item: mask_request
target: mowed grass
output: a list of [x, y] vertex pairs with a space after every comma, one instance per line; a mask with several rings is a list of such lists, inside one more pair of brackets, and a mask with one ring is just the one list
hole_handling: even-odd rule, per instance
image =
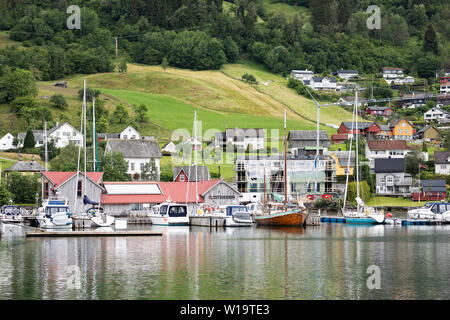
[[430, 202], [428, 201], [423, 201], [419, 202], [417, 201], [413, 201], [410, 199], [403, 198], [387, 197], [383, 197], [377, 196], [379, 197], [372, 197], [367, 203], [368, 206], [383, 207], [419, 207], [424, 206], [426, 202]]
[[284, 14], [288, 19], [293, 18], [294, 15], [298, 15], [301, 21], [306, 22], [305, 19], [306, 17], [309, 21], [310, 13], [308, 8], [300, 6], [295, 6], [280, 2], [276, 2], [272, 0], [262, 0], [263, 6], [267, 13], [280, 13]]
[[[106, 94], [111, 95], [120, 99], [127, 103], [137, 105], [143, 104], [147, 106], [149, 119], [162, 127], [169, 130], [186, 129], [192, 133], [194, 118], [194, 111], [197, 110], [197, 120], [201, 122], [198, 126], [200, 132], [200, 124], [203, 131], [211, 129], [216, 129], [221, 132], [227, 127], [244, 127], [253, 128], [280, 129], [279, 135], [282, 135], [281, 129], [283, 129], [283, 120], [267, 116], [239, 113], [222, 112], [198, 108], [194, 105], [188, 104], [178, 99], [168, 95], [139, 92], [127, 90], [123, 90], [100, 88], [100, 90]], [[304, 123], [297, 119], [288, 119], [287, 124], [288, 130], [293, 129], [313, 130], [315, 126]]]
[[[242, 61], [239, 63], [226, 65], [221, 69], [224, 73], [232, 77], [240, 79], [246, 73], [253, 74], [259, 83], [256, 87], [260, 91], [270, 96], [299, 114], [304, 117], [311, 120], [316, 121], [317, 117], [317, 109], [312, 100], [306, 98], [297, 94], [294, 90], [287, 87], [288, 80], [282, 76], [276, 75], [267, 71], [261, 66], [255, 63], [251, 63], [247, 61]], [[336, 126], [340, 125], [342, 121], [351, 121], [352, 117], [351, 113], [344, 109], [338, 106], [328, 106], [320, 108], [320, 124], [331, 124]], [[336, 133], [336, 129], [324, 126], [321, 127], [329, 133]]]

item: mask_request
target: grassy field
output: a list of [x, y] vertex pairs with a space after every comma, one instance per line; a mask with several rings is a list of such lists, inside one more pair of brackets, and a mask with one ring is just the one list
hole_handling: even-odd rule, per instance
[[423, 201], [419, 202], [417, 201], [413, 201], [409, 199], [402, 198], [386, 197], [372, 197], [367, 203], [368, 206], [373, 206], [394, 207], [420, 207], [424, 205], [428, 201]]
[[267, 13], [280, 13], [284, 14], [287, 18], [291, 19], [294, 15], [298, 15], [300, 19], [304, 24], [308, 20], [310, 16], [310, 12], [308, 8], [299, 6], [295, 6], [280, 2], [276, 2], [272, 0], [262, 0], [263, 6]]

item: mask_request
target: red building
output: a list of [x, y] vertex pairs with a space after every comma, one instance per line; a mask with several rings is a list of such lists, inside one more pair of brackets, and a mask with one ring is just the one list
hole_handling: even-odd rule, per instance
[[342, 143], [348, 140], [348, 134], [344, 134], [346, 133], [342, 134], [335, 134], [331, 136], [331, 141], [334, 143]]
[[420, 201], [440, 201], [446, 199], [446, 191], [447, 189], [445, 180], [421, 180], [421, 187], [420, 192], [412, 192], [412, 200], [417, 202], [420, 198]]
[[370, 115], [375, 117], [380, 116], [386, 119], [390, 117], [393, 113], [393, 110], [389, 107], [385, 107], [371, 106], [366, 108], [366, 114], [369, 115]]
[[381, 130], [378, 124], [374, 122], [360, 122], [358, 123], [358, 127], [356, 129], [356, 124], [353, 124], [353, 132], [352, 129], [352, 122], [342, 122], [339, 128], [338, 129], [338, 134], [354, 134], [358, 133], [366, 137], [379, 135]]

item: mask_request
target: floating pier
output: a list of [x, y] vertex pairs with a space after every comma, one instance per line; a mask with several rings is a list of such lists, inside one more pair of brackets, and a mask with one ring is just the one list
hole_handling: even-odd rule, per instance
[[189, 219], [189, 224], [193, 226], [217, 227], [224, 227], [225, 225], [225, 220], [223, 217], [205, 216], [190, 216]]
[[92, 222], [91, 218], [87, 217], [72, 217], [73, 228], [76, 229], [90, 229], [92, 226]]
[[151, 224], [151, 218], [149, 217], [129, 217], [128, 220], [128, 224]]
[[26, 232], [26, 237], [91, 237], [108, 236], [112, 237], [113, 236], [121, 236], [119, 237], [128, 236], [162, 236], [162, 233], [158, 232], [143, 230], [138, 230], [134, 231], [44, 231], [30, 232]]
[[441, 221], [433, 220], [429, 220], [421, 219], [423, 220], [407, 219], [402, 219], [401, 222], [402, 226], [415, 225], [439, 225], [443, 223]]
[[346, 223], [345, 217], [333, 216], [322, 216], [324, 217], [320, 217], [320, 222], [329, 223]]
[[312, 216], [308, 215], [305, 221], [305, 226], [315, 226], [320, 225], [321, 221], [321, 217], [319, 216]]

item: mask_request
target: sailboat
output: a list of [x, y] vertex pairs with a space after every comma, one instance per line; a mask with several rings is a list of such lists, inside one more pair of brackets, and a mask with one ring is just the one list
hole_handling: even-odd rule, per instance
[[[358, 121], [358, 94], [356, 90], [355, 95], [355, 106], [353, 115], [352, 128], [352, 136], [350, 142], [350, 149], [348, 162], [347, 166], [346, 187], [345, 185], [344, 204], [342, 210], [346, 223], [355, 224], [383, 224], [385, 220], [384, 213], [378, 212], [375, 208], [367, 206], [364, 202], [360, 197], [359, 182], [359, 172], [358, 149], [358, 138], [359, 134]], [[356, 210], [346, 209], [345, 207], [348, 188], [348, 181], [351, 152], [354, 128], [354, 123], [356, 123], [356, 151], [355, 149], [356, 156], [355, 163], [357, 190], [357, 194], [356, 198], [357, 206]]]
[[[114, 217], [103, 212], [103, 210], [99, 207], [99, 203], [90, 200], [86, 194], [85, 194], [83, 198], [83, 205], [89, 204], [89, 205], [93, 206], [79, 215], [83, 216], [87, 216], [91, 219], [93, 227], [108, 227], [112, 225], [115, 221]], [[87, 174], [86, 163], [87, 161], [86, 144], [87, 133], [86, 128], [86, 112], [87, 114], [86, 105], [86, 80], [84, 80], [83, 108], [81, 118], [82, 125], [81, 126], [81, 132], [83, 132], [84, 146], [84, 186], [88, 185], [87, 184]], [[95, 172], [96, 164], [95, 158], [96, 152], [96, 148], [95, 115], [95, 98], [93, 101], [93, 167]], [[80, 145], [78, 157], [78, 166], [79, 166], [79, 162], [81, 149], [81, 145]], [[77, 174], [77, 179], [79, 174], [79, 167], [78, 167]], [[84, 125], [84, 131], [83, 128], [83, 123]]]
[[266, 214], [254, 217], [255, 221], [257, 225], [270, 226], [303, 226], [307, 216], [304, 205], [299, 201], [299, 208], [288, 210], [287, 199], [287, 153], [286, 130], [286, 111], [285, 109], [284, 118], [284, 205], [280, 210], [270, 211]]

